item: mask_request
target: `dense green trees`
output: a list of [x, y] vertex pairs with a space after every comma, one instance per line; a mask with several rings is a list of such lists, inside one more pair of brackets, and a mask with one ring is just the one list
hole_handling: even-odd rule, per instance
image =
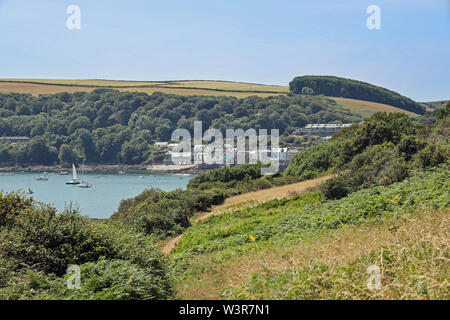
[[58, 158], [60, 161], [60, 165], [63, 165], [63, 163], [73, 163], [76, 161], [76, 157], [75, 154], [70, 146], [66, 144], [62, 144], [60, 147], [59, 153], [58, 154]]
[[[152, 94], [124, 92], [107, 89], [97, 89], [90, 93], [78, 92], [73, 94], [63, 93], [36, 97], [24, 94], [0, 94], [0, 136], [23, 136], [42, 138], [46, 145], [40, 145], [41, 150], [48, 149], [41, 158], [34, 156], [33, 163], [40, 164], [49, 164], [61, 162], [80, 162], [84, 160], [88, 163], [114, 163], [137, 164], [161, 159], [160, 152], [152, 148], [154, 141], [168, 141], [176, 128], [185, 128], [192, 132], [194, 120], [202, 120], [204, 131], [211, 125], [221, 130], [229, 128], [256, 129], [280, 129], [280, 133], [291, 132], [307, 123], [330, 122], [359, 122], [361, 118], [338, 106], [335, 102], [324, 97], [303, 95], [281, 96], [262, 98], [254, 96], [242, 99], [231, 97], [180, 96], [157, 93]], [[25, 166], [30, 164], [31, 142], [27, 144], [5, 143], [0, 144], [0, 164], [21, 165]], [[66, 145], [72, 149], [73, 154], [68, 153]], [[61, 151], [61, 145], [65, 145], [63, 155]]]
[[290, 92], [297, 94], [321, 94], [332, 97], [343, 97], [376, 102], [390, 105], [420, 114], [425, 114], [425, 107], [415, 102], [414, 101], [395, 92], [363, 82], [354, 80], [330, 76], [303, 76], [294, 78], [290, 83]]

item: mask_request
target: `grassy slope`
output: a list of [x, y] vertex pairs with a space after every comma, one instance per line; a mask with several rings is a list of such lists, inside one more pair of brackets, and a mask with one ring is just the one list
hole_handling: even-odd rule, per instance
[[[190, 219], [192, 224], [202, 221], [212, 216], [215, 216], [233, 212], [242, 209], [255, 206], [273, 199], [281, 199], [298, 194], [309, 192], [331, 177], [331, 175], [319, 178], [292, 184], [241, 194], [226, 199], [223, 204], [213, 207], [210, 211], [197, 213]], [[183, 235], [180, 235], [171, 239], [164, 244], [161, 250], [164, 254], [170, 254], [170, 253], [182, 239]]]
[[351, 99], [348, 98], [330, 97], [342, 106], [365, 117], [368, 117], [377, 112], [401, 112], [406, 114], [412, 117], [418, 117], [419, 115], [415, 113], [397, 108], [389, 105], [373, 102]]
[[[79, 91], [91, 91], [99, 87], [114, 88], [123, 91], [130, 91], [143, 92], [150, 94], [158, 91], [172, 94], [187, 95], [204, 95], [221, 96], [226, 95], [241, 98], [253, 95], [264, 97], [280, 94], [288, 94], [290, 89], [286, 86], [267, 85], [225, 81], [154, 81], [123, 81], [101, 80], [73, 80], [39, 79], [0, 79], [0, 93], [6, 93], [10, 92], [29, 93], [34, 95], [43, 94], [53, 94], [65, 91], [71, 93]], [[403, 112], [414, 117], [418, 114], [399, 109], [388, 105], [358, 100], [342, 98], [332, 98], [344, 107], [352, 111], [365, 117], [369, 116], [378, 111], [395, 112]]]
[[[196, 299], [233, 298], [256, 299], [389, 298], [448, 298], [449, 281], [448, 264], [448, 209], [431, 217], [425, 213], [435, 209], [449, 208], [450, 203], [448, 169], [425, 173], [389, 187], [377, 187], [357, 192], [344, 199], [323, 203], [317, 192], [280, 201], [275, 200], [254, 208], [249, 208], [225, 215], [212, 217], [197, 224], [189, 230], [172, 255], [175, 271], [178, 277], [178, 297]], [[367, 267], [373, 264], [381, 265], [383, 273], [383, 291], [373, 293], [365, 286]]]

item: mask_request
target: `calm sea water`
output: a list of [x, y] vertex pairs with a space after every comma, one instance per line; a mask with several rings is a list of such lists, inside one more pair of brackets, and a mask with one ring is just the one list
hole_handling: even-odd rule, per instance
[[55, 206], [58, 210], [62, 210], [67, 207], [70, 203], [78, 205], [82, 215], [86, 215], [92, 218], [109, 218], [117, 209], [121, 200], [136, 196], [146, 189], [154, 188], [166, 191], [171, 191], [177, 189], [185, 189], [189, 181], [194, 175], [185, 176], [181, 175], [163, 174], [90, 174], [86, 174], [77, 178], [85, 180], [94, 186], [89, 189], [83, 189], [76, 186], [66, 185], [65, 182], [71, 179], [71, 175], [67, 176], [62, 176], [58, 174], [48, 173], [48, 181], [35, 181], [34, 179], [42, 174], [34, 173], [0, 173], [0, 190], [4, 192], [8, 192], [21, 190], [24, 191], [30, 188], [34, 191], [33, 198], [38, 201]]

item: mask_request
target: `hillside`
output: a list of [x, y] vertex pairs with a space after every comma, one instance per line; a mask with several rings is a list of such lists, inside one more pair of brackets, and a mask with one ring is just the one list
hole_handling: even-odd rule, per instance
[[[274, 200], [249, 208], [236, 206], [232, 212], [211, 217], [194, 224], [181, 239], [171, 255], [177, 277], [177, 297], [181, 299], [420, 299], [448, 299], [450, 275], [448, 271], [448, 217], [450, 205], [448, 119], [448, 114], [441, 113], [439, 123], [425, 133], [420, 127], [413, 129], [407, 118], [397, 115], [383, 117], [377, 114], [361, 125], [337, 136], [333, 141], [309, 149], [299, 155], [287, 174], [303, 177], [310, 177], [332, 171], [333, 166], [342, 173], [324, 183], [319, 190], [279, 200]], [[367, 287], [368, 268], [375, 265], [381, 269], [381, 288], [373, 291]], [[389, 134], [397, 131], [404, 125], [412, 129], [401, 137]], [[419, 151], [413, 147], [414, 141], [422, 146]], [[346, 158], [341, 152], [349, 152], [352, 156]], [[359, 150], [353, 148], [363, 142]], [[379, 135], [383, 130], [385, 135], [383, 139]]]
[[424, 114], [426, 110], [422, 105], [410, 99], [390, 90], [367, 83], [359, 81], [331, 76], [301, 76], [293, 79], [289, 85], [291, 92], [297, 94], [306, 94], [321, 95], [336, 97], [348, 98], [375, 102], [390, 105], [405, 110], [420, 114]]
[[63, 93], [35, 96], [24, 94], [0, 94], [0, 136], [25, 136], [33, 139], [25, 144], [4, 143], [0, 144], [0, 164], [26, 166], [33, 165], [52, 165], [62, 163], [82, 163], [83, 159], [89, 164], [124, 164], [161, 163], [167, 150], [162, 150], [154, 146], [155, 141], [169, 141], [174, 130], [181, 128], [187, 129], [193, 134], [194, 121], [198, 120], [203, 122], [203, 130], [213, 127], [224, 132], [228, 128], [241, 128], [245, 130], [252, 128], [280, 129], [280, 134], [288, 134], [309, 123], [316, 123], [337, 121], [343, 123], [362, 121], [362, 117], [340, 106], [334, 101], [323, 96], [281, 95], [264, 98], [255, 96], [240, 99], [227, 96], [185, 96], [160, 93], [149, 94], [136, 92], [123, 92], [113, 89], [96, 89], [91, 92]]
[[[310, 192], [317, 187], [332, 176], [327, 176], [319, 178], [301, 182], [271, 188], [263, 190], [253, 191], [227, 198], [222, 204], [214, 206], [209, 211], [196, 213], [191, 219], [192, 222], [196, 223], [204, 220], [210, 217], [229, 213], [249, 207], [252, 207], [270, 200], [277, 199], [281, 199], [299, 194]], [[161, 250], [163, 254], [169, 254], [176, 246], [182, 238], [183, 234], [172, 239], [163, 246]]]

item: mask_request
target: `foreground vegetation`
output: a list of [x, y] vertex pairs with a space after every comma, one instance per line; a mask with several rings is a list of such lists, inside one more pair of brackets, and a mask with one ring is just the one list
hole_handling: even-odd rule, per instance
[[[296, 196], [290, 199], [270, 201], [257, 207], [244, 209], [230, 214], [212, 217], [191, 227], [182, 239], [173, 254], [174, 268], [178, 277], [178, 286], [181, 297], [196, 297], [194, 292], [201, 292], [211, 285], [206, 274], [214, 274], [217, 278], [217, 270], [229, 264], [241, 269], [232, 271], [232, 275], [225, 274], [214, 282], [218, 287], [208, 289], [215, 290], [216, 297], [273, 299], [294, 298], [318, 299], [323, 298], [345, 298], [345, 296], [333, 295], [339, 291], [338, 286], [331, 291], [331, 285], [336, 286], [341, 282], [352, 277], [351, 271], [358, 272], [358, 284], [363, 294], [355, 297], [362, 298], [372, 297], [370, 290], [362, 287], [362, 270], [375, 262], [377, 256], [358, 257], [364, 264], [353, 266], [349, 264], [349, 272], [345, 278], [339, 278], [337, 274], [330, 279], [325, 267], [311, 258], [310, 262], [304, 261], [306, 269], [280, 272], [259, 270], [258, 261], [247, 258], [261, 252], [262, 256], [279, 250], [285, 253], [288, 259], [290, 250], [300, 244], [329, 235], [347, 226], [374, 226], [395, 221], [416, 211], [427, 212], [425, 210], [447, 208], [450, 204], [450, 174], [448, 163], [440, 168], [418, 174], [414, 177], [387, 187], [374, 187], [359, 191], [339, 200], [326, 201], [318, 192]], [[262, 271], [252, 277], [249, 283], [238, 282], [242, 289], [238, 286], [232, 290], [228, 289], [226, 279], [231, 279], [239, 273], [247, 274], [246, 264], [240, 265], [245, 259], [249, 265], [256, 264], [250, 269]], [[439, 277], [433, 279], [434, 282], [447, 281], [449, 276], [444, 268], [448, 254], [448, 247], [443, 252], [444, 261], [438, 265]], [[444, 299], [446, 293], [429, 288], [430, 297], [435, 294]], [[403, 267], [415, 268], [415, 265], [405, 265], [415, 258], [411, 256]], [[389, 251], [385, 251], [385, 264], [389, 262]], [[205, 280], [198, 276], [205, 273]], [[422, 264], [428, 263], [424, 256]]]
[[[420, 211], [409, 216], [400, 218], [387, 222], [356, 227], [347, 227], [328, 237], [321, 237], [318, 241], [295, 248], [282, 259], [278, 260], [281, 266], [264, 269], [252, 275], [251, 279], [238, 286], [225, 288], [222, 292], [226, 298], [243, 299], [393, 299], [401, 300], [410, 299], [437, 299], [448, 300], [450, 289], [448, 267], [449, 248], [448, 244], [449, 220], [449, 210], [442, 211], [426, 212]], [[378, 266], [381, 273], [379, 290], [368, 290], [367, 284], [370, 275], [368, 271], [370, 266]], [[328, 248], [321, 250], [320, 244]], [[272, 267], [278, 261], [271, 261]]]
[[[166, 299], [173, 297], [173, 287], [166, 260], [155, 247], [153, 239], [107, 222], [95, 222], [81, 216], [71, 209], [58, 214], [54, 208], [37, 203], [18, 194], [0, 194], [0, 300], [11, 299]], [[81, 290], [68, 289], [66, 270], [71, 265], [80, 265], [82, 280]]]

